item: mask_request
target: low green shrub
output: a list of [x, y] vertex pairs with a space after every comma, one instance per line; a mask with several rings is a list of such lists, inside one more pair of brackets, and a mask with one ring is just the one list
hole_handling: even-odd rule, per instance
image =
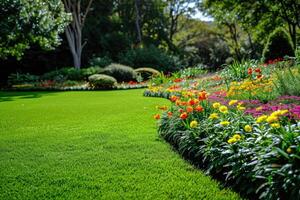
[[235, 60], [232, 64], [224, 65], [226, 67], [222, 70], [221, 75], [225, 80], [230, 81], [240, 81], [248, 77], [248, 69], [258, 65], [257, 61], [251, 60], [239, 62]]
[[23, 74], [21, 73], [13, 73], [8, 76], [8, 85], [12, 85], [25, 84], [32, 84], [38, 81], [39, 81], [40, 77], [35, 75], [32, 75], [28, 73]]
[[195, 67], [191, 67], [183, 69], [179, 71], [180, 77], [181, 78], [193, 78], [200, 77], [202, 75], [206, 74], [207, 72], [208, 71], [204, 69], [207, 67], [201, 64], [200, 64]]
[[273, 81], [276, 91], [281, 95], [287, 95], [296, 96], [300, 96], [300, 66], [296, 66], [298, 67], [288, 68], [287, 68], [283, 70], [276, 70], [275, 73], [275, 80]]
[[126, 82], [130, 81], [135, 80], [137, 75], [133, 68], [124, 65], [113, 63], [106, 67], [105, 67], [102, 73], [113, 77], [119, 82]]
[[88, 78], [90, 86], [94, 89], [111, 89], [116, 85], [117, 81], [115, 78], [107, 75], [101, 74], [95, 74], [88, 77]]
[[162, 50], [154, 46], [149, 46], [151, 47], [146, 47], [142, 48], [132, 49], [126, 52], [119, 55], [119, 62], [123, 64], [136, 67], [140, 67], [145, 66], [153, 68], [157, 70], [166, 72], [169, 71], [173, 71], [177, 70], [182, 67], [181, 60], [176, 58], [176, 57], [169, 55]]
[[68, 80], [72, 80], [77, 81], [85, 79], [81, 72], [81, 70], [78, 70], [74, 68], [62, 68], [57, 70], [51, 71], [46, 73], [41, 76], [41, 79], [46, 80], [53, 80], [58, 82], [62, 82]]
[[268, 41], [264, 49], [263, 54], [263, 59], [265, 62], [267, 61], [285, 57], [286, 56], [294, 56], [294, 51], [291, 40], [289, 36], [283, 28], [279, 28], [274, 31], [274, 32], [270, 34]]

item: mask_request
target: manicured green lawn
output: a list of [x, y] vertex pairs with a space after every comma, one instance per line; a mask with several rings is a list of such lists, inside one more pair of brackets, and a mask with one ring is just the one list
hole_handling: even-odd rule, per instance
[[238, 195], [226, 189], [220, 189], [218, 184], [200, 171], [195, 169], [185, 161], [164, 142], [158, 138], [155, 123], [152, 117], [156, 111], [154, 106], [168, 104], [168, 100], [142, 97], [142, 90], [131, 90], [129, 91], [86, 92], [26, 92], [22, 93], [0, 92], [0, 199], [239, 199]]

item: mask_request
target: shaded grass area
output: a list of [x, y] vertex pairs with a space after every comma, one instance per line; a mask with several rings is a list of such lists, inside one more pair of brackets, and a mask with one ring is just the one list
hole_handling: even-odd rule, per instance
[[130, 90], [128, 91], [81, 92], [58, 92], [54, 93], [34, 92], [0, 92], [0, 111], [1, 115], [0, 126], [0, 199], [239, 199], [238, 195], [227, 189], [221, 189], [217, 183], [182, 159], [163, 141], [158, 138], [154, 121], [151, 116], [156, 112], [155, 105], [169, 104], [167, 100], [141, 97], [143, 90]]

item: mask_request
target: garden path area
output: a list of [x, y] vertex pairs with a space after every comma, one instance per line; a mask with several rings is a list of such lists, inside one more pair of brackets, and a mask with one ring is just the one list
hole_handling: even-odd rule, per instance
[[195, 169], [170, 148], [170, 146], [158, 137], [155, 122], [152, 117], [157, 104], [168, 104], [168, 100], [157, 98], [147, 98], [142, 96], [143, 90], [131, 90], [127, 91], [79, 92], [0, 92], [0, 111], [1, 115], [0, 128], [0, 199], [239, 199], [238, 195], [227, 189], [220, 189], [217, 183], [200, 171]]

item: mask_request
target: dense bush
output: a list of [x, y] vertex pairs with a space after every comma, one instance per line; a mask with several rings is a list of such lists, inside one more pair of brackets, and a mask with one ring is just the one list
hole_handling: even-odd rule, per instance
[[9, 75], [8, 80], [8, 85], [12, 85], [23, 84], [31, 84], [37, 82], [39, 80], [39, 76], [29, 74], [29, 73], [24, 74], [18, 73], [13, 74]]
[[280, 95], [287, 95], [296, 96], [300, 96], [300, 66], [293, 68], [288, 68], [284, 70], [276, 70], [275, 72], [275, 76], [276, 78], [274, 82], [275, 87], [277, 91]]
[[130, 67], [124, 65], [113, 63], [112, 64], [104, 68], [103, 72], [102, 73], [113, 77], [119, 82], [126, 82], [131, 81], [136, 79], [136, 75], [137, 75], [135, 71]]
[[84, 68], [77, 70], [79, 69], [71, 68], [63, 68], [56, 70], [48, 72], [41, 76], [41, 79], [46, 80], [52, 80], [60, 82], [62, 82], [66, 80], [80, 81], [85, 80], [91, 75], [100, 73], [103, 70], [99, 67], [91, 67], [89, 68]]
[[263, 53], [263, 57], [264, 61], [273, 60], [278, 58], [282, 58], [285, 56], [294, 56], [294, 50], [292, 46], [291, 40], [289, 36], [284, 29], [280, 28], [278, 28], [270, 35], [267, 43], [264, 49]]
[[99, 67], [103, 68], [111, 64], [112, 62], [112, 61], [109, 57], [106, 56], [102, 57], [95, 57], [91, 59], [90, 58], [89, 65], [95, 67]]
[[115, 86], [117, 82], [115, 78], [107, 75], [100, 74], [96, 74], [89, 76], [89, 78], [88, 78], [90, 86], [95, 89], [111, 89]]
[[140, 48], [130, 50], [125, 53], [119, 55], [119, 62], [126, 65], [137, 67], [145, 67], [143, 66], [150, 67], [156, 69], [160, 71], [174, 71], [179, 68], [182, 67], [181, 64], [176, 58], [169, 55], [164, 52], [164, 51], [153, 46], [148, 47]]

